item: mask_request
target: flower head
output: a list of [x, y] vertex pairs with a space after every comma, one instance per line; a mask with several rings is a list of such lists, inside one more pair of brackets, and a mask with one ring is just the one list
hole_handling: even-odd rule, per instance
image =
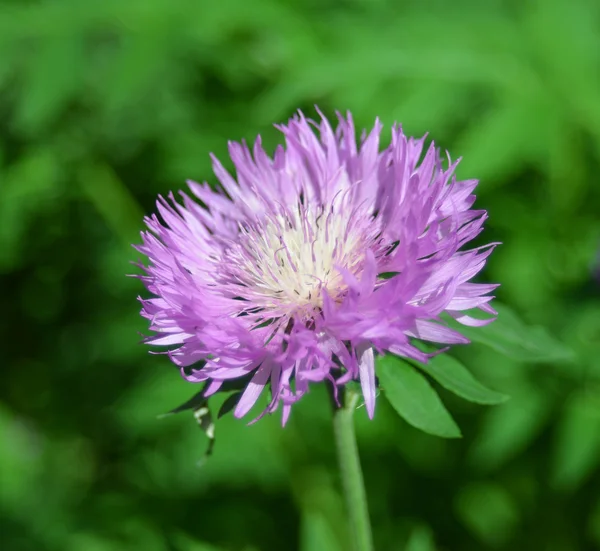
[[461, 248], [481, 232], [487, 214], [482, 210], [472, 210], [476, 180], [457, 181], [453, 173], [457, 162], [445, 164], [432, 143], [423, 156], [424, 139], [407, 138], [398, 125], [392, 128], [391, 145], [380, 151], [380, 121], [357, 143], [351, 114], [341, 118], [335, 132], [323, 115], [319, 123], [306, 119], [301, 113], [279, 128], [286, 142], [269, 158], [258, 136], [251, 151], [245, 144], [229, 143], [229, 152], [237, 173], [234, 179], [214, 156], [213, 167], [222, 188], [215, 191], [205, 183], [187, 182], [195, 200], [181, 191], [181, 200], [159, 198], [157, 205], [161, 220], [155, 215], [146, 219], [148, 230], [139, 249], [150, 261], [141, 278], [154, 297], [140, 302], [153, 334], [146, 343], [169, 346], [168, 354], [189, 382], [207, 382], [206, 396], [216, 392], [227, 381], [248, 376], [249, 380], [234, 412], [240, 418], [250, 410], [266, 386], [270, 386], [272, 399], [264, 412], [274, 412], [282, 402], [284, 424], [294, 403], [306, 392], [311, 382], [330, 381], [335, 389], [351, 380], [360, 380], [369, 417], [374, 415], [376, 388], [374, 354], [390, 353], [426, 362], [429, 356], [411, 344], [414, 339], [446, 344], [469, 342], [464, 336], [445, 325], [439, 316], [445, 312], [467, 326], [488, 324], [463, 313], [473, 307], [494, 315], [489, 294], [496, 286], [469, 282], [483, 267], [494, 245], [465, 250]]

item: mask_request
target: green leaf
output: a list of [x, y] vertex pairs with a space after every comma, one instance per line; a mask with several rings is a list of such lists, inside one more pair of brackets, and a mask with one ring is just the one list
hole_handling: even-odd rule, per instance
[[494, 307], [498, 312], [498, 318], [489, 325], [482, 327], [473, 327], [463, 326], [454, 320], [444, 317], [449, 326], [456, 329], [473, 342], [485, 345], [511, 358], [525, 362], [536, 363], [546, 363], [562, 361], [571, 361], [575, 358], [573, 351], [548, 333], [544, 327], [526, 325], [511, 309], [495, 302]]
[[61, 181], [63, 174], [59, 159], [55, 151], [50, 148], [41, 148], [31, 147], [0, 174], [0, 239], [0, 270], [18, 265], [24, 250], [23, 244], [30, 221], [52, 205], [60, 202], [63, 189]]
[[515, 388], [511, 393], [511, 400], [503, 406], [491, 409], [487, 414], [484, 420], [479, 437], [474, 443], [469, 451], [469, 461], [471, 465], [481, 470], [492, 470], [498, 467], [521, 452], [537, 437], [544, 427], [551, 411], [551, 405], [548, 394], [537, 388], [524, 384], [519, 389]]
[[519, 520], [519, 512], [514, 499], [501, 484], [485, 483], [472, 483], [462, 488], [459, 493], [455, 502], [455, 510], [458, 517], [471, 533], [483, 543], [492, 548], [500, 547], [510, 539], [516, 528]]
[[139, 221], [143, 216], [143, 210], [127, 186], [118, 176], [112, 168], [105, 164], [90, 164], [81, 167], [79, 174], [79, 182], [84, 193], [111, 229], [117, 235], [126, 243], [131, 243], [136, 237], [139, 232]]
[[173, 538], [177, 544], [177, 549], [181, 551], [220, 551], [220, 549], [211, 544], [204, 542], [195, 540], [187, 534], [182, 533], [177, 535]]
[[575, 393], [570, 398], [565, 411], [558, 425], [552, 469], [552, 480], [555, 487], [564, 490], [575, 490], [597, 466], [600, 461], [600, 396], [597, 388], [593, 390], [590, 386]]
[[229, 413], [235, 408], [239, 401], [243, 393], [241, 392], [237, 392], [227, 397], [221, 406], [218, 412], [217, 417], [219, 419], [225, 415]]
[[209, 439], [208, 447], [198, 464], [203, 464], [208, 457], [212, 454], [215, 442], [215, 424], [210, 410], [208, 406], [208, 400], [204, 395], [204, 388], [188, 400], [188, 401], [165, 414], [161, 415], [160, 418], [185, 411], [192, 410], [194, 417], [200, 428]]
[[423, 525], [419, 525], [412, 531], [404, 551], [436, 551], [436, 548], [433, 533], [430, 527]]
[[430, 434], [447, 438], [456, 438], [461, 437], [460, 430], [446, 409], [435, 391], [424, 376], [419, 373], [413, 366], [393, 356], [385, 356], [377, 359], [377, 372], [382, 386], [382, 390], [393, 407], [409, 424]]
[[[160, 35], [139, 35], [135, 37], [124, 37], [119, 53], [113, 59], [113, 64], [108, 76], [103, 82], [99, 83], [99, 87], [104, 87], [102, 101], [107, 112], [113, 114], [134, 106], [144, 97], [144, 91], [158, 84], [168, 73], [169, 50], [174, 46], [168, 34], [161, 33]], [[156, 115], [148, 113], [149, 118]]]
[[[521, 171], [524, 163], [535, 154], [534, 148], [538, 141], [547, 138], [526, 132], [515, 133], [514, 129], [520, 127], [523, 120], [531, 121], [541, 110], [540, 106], [527, 101], [518, 102], [512, 97], [508, 97], [505, 104], [487, 112], [467, 127], [457, 146], [457, 150], [464, 152], [464, 163], [460, 170], [467, 174], [477, 174], [484, 184], [487, 191], [496, 185], [509, 183], [514, 175]], [[532, 138], [537, 137], [537, 141]]]
[[328, 522], [323, 514], [311, 512], [308, 512], [303, 515], [301, 535], [301, 544], [300, 549], [303, 551], [342, 551], [343, 547], [337, 539], [335, 532]]
[[84, 81], [83, 75], [86, 67], [85, 47], [81, 38], [77, 35], [67, 37], [63, 36], [45, 41], [37, 46], [25, 64], [23, 77], [25, 85], [15, 112], [17, 129], [35, 135], [55, 119], [65, 109]]
[[195, 394], [187, 401], [166, 413], [159, 416], [160, 418], [164, 417], [185, 411], [198, 408], [203, 406], [207, 403], [207, 399], [204, 395], [205, 388]]
[[442, 354], [430, 359], [426, 365], [419, 362], [412, 362], [442, 385], [446, 389], [467, 400], [478, 404], [493, 405], [502, 403], [509, 399], [507, 395], [495, 391], [487, 388], [477, 381], [464, 365], [454, 358], [445, 354]]

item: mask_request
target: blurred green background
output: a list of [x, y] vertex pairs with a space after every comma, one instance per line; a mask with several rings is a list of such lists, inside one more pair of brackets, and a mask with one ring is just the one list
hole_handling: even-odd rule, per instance
[[262, 135], [269, 148], [280, 139], [270, 124], [288, 119], [298, 107], [313, 115], [315, 102], [328, 114], [350, 108], [361, 128], [380, 116], [387, 127], [397, 119], [411, 135], [429, 134], [454, 157], [463, 156], [458, 176], [481, 178], [477, 207], [490, 210], [487, 239], [503, 241], [488, 263], [484, 279], [503, 283], [497, 295], [528, 323], [541, 325], [576, 352], [576, 362], [523, 363], [476, 345], [455, 350], [482, 382], [513, 397], [504, 405], [486, 409], [440, 393], [464, 432], [462, 441], [446, 441], [423, 434], [403, 423], [381, 399], [373, 423], [362, 409], [356, 418], [377, 549], [389, 551], [549, 550], [564, 551], [600, 548], [600, 284], [593, 274], [600, 239], [600, 3], [593, 0], [285, 0], [103, 0], [5, 0], [0, 3], [0, 262], [3, 320], [0, 398], [0, 547], [7, 551], [51, 550], [70, 551], [346, 551], [348, 546], [326, 396], [318, 387], [298, 405], [284, 431], [277, 415], [250, 427], [229, 417], [217, 423], [215, 453], [203, 467], [197, 465], [208, 443], [189, 413], [156, 420], [198, 389], [182, 380], [165, 357], [149, 355], [137, 334], [146, 330], [136, 298], [143, 288], [130, 274], [144, 214], [153, 211], [156, 194], [183, 187], [186, 178], [213, 181], [208, 152], [226, 159], [226, 141]]

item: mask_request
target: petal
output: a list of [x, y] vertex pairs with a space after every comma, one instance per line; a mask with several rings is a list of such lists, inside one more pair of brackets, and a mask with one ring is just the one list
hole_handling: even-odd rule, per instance
[[466, 315], [459, 311], [446, 311], [450, 315], [460, 323], [466, 326], [477, 327], [481, 327], [487, 325], [492, 322], [496, 319], [495, 317], [487, 319], [478, 319], [471, 316]]
[[471, 341], [455, 330], [434, 322], [423, 320], [416, 320], [416, 329], [413, 335], [411, 335], [423, 340], [440, 343], [453, 344], [467, 344]]
[[235, 409], [234, 413], [235, 417], [240, 418], [246, 415], [254, 405], [263, 391], [268, 381], [271, 374], [271, 368], [270, 363], [264, 362], [258, 369], [243, 393]]
[[372, 347], [367, 347], [362, 345], [357, 348], [359, 375], [364, 398], [366, 407], [370, 419], [372, 419], [374, 415], [376, 395], [375, 373], [374, 358], [374, 352]]

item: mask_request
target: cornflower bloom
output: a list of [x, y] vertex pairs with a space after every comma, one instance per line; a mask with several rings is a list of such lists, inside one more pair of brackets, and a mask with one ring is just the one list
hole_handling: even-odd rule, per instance
[[148, 228], [138, 249], [150, 260], [141, 278], [153, 297], [141, 301], [153, 335], [145, 342], [168, 347], [168, 355], [189, 382], [206, 382], [205, 397], [217, 392], [226, 381], [242, 378], [247, 382], [233, 413], [239, 418], [247, 414], [267, 385], [272, 395], [263, 414], [274, 412], [282, 402], [284, 424], [292, 406], [313, 384], [329, 380], [334, 389], [355, 379], [360, 381], [368, 414], [373, 417], [376, 398], [375, 355], [389, 353], [426, 362], [430, 356], [414, 346], [414, 339], [445, 345], [470, 342], [440, 318], [444, 312], [464, 325], [482, 325], [494, 319], [478, 320], [464, 312], [474, 308], [495, 315], [489, 304], [495, 284], [475, 284], [470, 281], [483, 267], [495, 244], [461, 251], [464, 246], [481, 232], [487, 213], [472, 208], [477, 180], [457, 181], [454, 172], [458, 161], [445, 163], [432, 143], [423, 155], [425, 138], [407, 138], [399, 125], [392, 128], [390, 145], [380, 150], [381, 123], [377, 120], [370, 133], [364, 132], [358, 145], [351, 115], [341, 116], [335, 131], [323, 115], [318, 123], [298, 114], [285, 125], [277, 126], [286, 141], [269, 158], [258, 136], [251, 151], [245, 143], [229, 142], [229, 153], [236, 170], [235, 179], [213, 155], [213, 170], [221, 185], [216, 191], [206, 183], [187, 182], [194, 198], [182, 191], [179, 203], [172, 194], [157, 201], [158, 214], [145, 219]]

